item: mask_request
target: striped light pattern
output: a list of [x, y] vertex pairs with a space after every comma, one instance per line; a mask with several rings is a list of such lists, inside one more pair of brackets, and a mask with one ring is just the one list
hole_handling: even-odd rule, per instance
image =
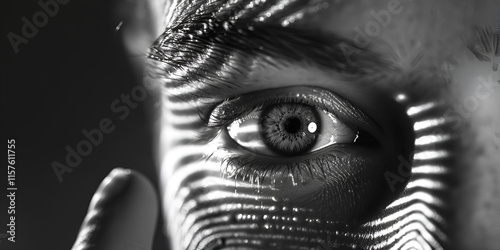
[[[451, 172], [446, 163], [449, 159], [446, 149], [451, 140], [438, 140], [415, 147], [416, 155], [423, 155], [414, 159], [411, 179], [402, 195], [388, 206], [377, 218], [362, 225], [357, 230], [335, 231], [326, 230], [331, 221], [320, 221], [312, 215], [311, 211], [298, 207], [283, 207], [272, 197], [264, 195], [273, 187], [263, 186], [255, 187], [259, 184], [220, 178], [221, 160], [232, 153], [220, 149], [214, 144], [197, 143], [196, 133], [189, 129], [173, 128], [169, 121], [175, 121], [179, 116], [167, 111], [164, 117], [163, 132], [167, 141], [161, 171], [164, 195], [163, 204], [168, 223], [168, 231], [175, 249], [204, 249], [215, 244], [228, 247], [243, 246], [250, 248], [280, 247], [282, 243], [297, 249], [305, 249], [312, 243], [318, 247], [353, 246], [367, 249], [442, 249], [442, 245], [447, 243], [445, 217], [447, 184], [443, 181]], [[412, 116], [415, 121], [422, 119], [430, 119], [425, 113], [434, 113], [439, 106]], [[417, 138], [432, 135], [432, 127], [426, 130], [416, 131]], [[443, 123], [439, 128], [446, 130], [447, 123]], [[193, 105], [185, 104], [187, 113]], [[274, 245], [264, 245], [270, 239]], [[446, 134], [442, 136], [452, 138]], [[207, 160], [209, 154], [213, 155]], [[168, 107], [169, 101], [164, 106]]]
[[[213, 100], [201, 97], [201, 93], [210, 93], [218, 79], [232, 79], [237, 64], [251, 69], [252, 59], [208, 45], [193, 51], [185, 51], [169, 43], [170, 39], [163, 39], [152, 51], [150, 58], [156, 66], [164, 71], [162, 76], [165, 86], [162, 110], [160, 157], [160, 172], [163, 207], [167, 222], [166, 229], [173, 249], [232, 249], [240, 247], [247, 249], [442, 249], [448, 243], [446, 219], [446, 192], [449, 186], [444, 181], [451, 171], [447, 167], [451, 158], [447, 149], [455, 140], [447, 131], [451, 121], [437, 115], [444, 110], [444, 103], [428, 102], [408, 105], [408, 114], [413, 121], [416, 138], [412, 176], [403, 193], [374, 218], [356, 227], [339, 226], [335, 221], [325, 220], [312, 209], [292, 204], [283, 205], [278, 199], [272, 186], [259, 184], [258, 180], [246, 181], [221, 177], [224, 159], [234, 153], [222, 147], [220, 134], [211, 135], [209, 139], [202, 137], [207, 131], [198, 114], [198, 107]], [[254, 22], [278, 22], [285, 26], [328, 7], [334, 1], [258, 0], [241, 0], [213, 1], [205, 3], [198, 1], [173, 1], [165, 15], [169, 27], [176, 26], [185, 16], [208, 11], [217, 14], [231, 12], [229, 17], [233, 19], [253, 17]], [[168, 57], [175, 61], [175, 65], [159, 55], [175, 48], [177, 53]], [[236, 74], [245, 75], [244, 67]], [[176, 36], [176, 42], [184, 41]]]

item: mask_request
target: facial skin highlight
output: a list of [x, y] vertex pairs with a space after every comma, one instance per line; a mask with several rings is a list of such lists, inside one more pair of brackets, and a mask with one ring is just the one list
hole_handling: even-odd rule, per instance
[[[147, 63], [150, 75], [162, 87], [158, 155], [161, 197], [167, 232], [172, 249], [214, 249], [237, 248], [260, 249], [412, 249], [493, 249], [500, 244], [495, 236], [500, 231], [492, 225], [500, 223], [498, 152], [482, 141], [498, 132], [500, 120], [496, 113], [499, 97], [498, 73], [494, 65], [498, 51], [498, 29], [494, 24], [500, 5], [494, 1], [408, 0], [366, 1], [170, 1], [157, 5], [165, 8], [155, 24], [165, 30], [150, 47]], [[329, 111], [359, 134], [359, 142], [348, 144], [336, 144], [301, 155], [264, 156], [240, 145], [230, 137], [226, 128], [233, 122], [279, 104], [286, 109], [291, 102]], [[252, 131], [258, 132], [262, 125], [256, 122]]]

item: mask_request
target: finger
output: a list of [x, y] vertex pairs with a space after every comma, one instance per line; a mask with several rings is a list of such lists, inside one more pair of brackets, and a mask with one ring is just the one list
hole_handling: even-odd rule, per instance
[[158, 207], [158, 201], [152, 184], [141, 174], [137, 172], [121, 168], [117, 168], [112, 170], [99, 186], [90, 203], [88, 212], [83, 222], [76, 240], [73, 246], [72, 250], [147, 250], [151, 249], [157, 219]]

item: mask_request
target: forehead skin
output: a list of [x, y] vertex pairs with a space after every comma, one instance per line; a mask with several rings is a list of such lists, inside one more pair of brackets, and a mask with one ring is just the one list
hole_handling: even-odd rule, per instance
[[[481, 62], [466, 48], [473, 35], [473, 27], [494, 27], [496, 14], [500, 12], [500, 5], [498, 1], [434, 0], [388, 0], [378, 1], [356, 0], [354, 1], [328, 1], [329, 7], [309, 15], [305, 15], [289, 25], [290, 27], [321, 32], [334, 32], [352, 41], [360, 47], [369, 46], [381, 54], [390, 56], [399, 69], [393, 79], [403, 78], [413, 72], [430, 68], [442, 69], [451, 62], [455, 69], [451, 74], [451, 85], [441, 91], [441, 95], [435, 98], [444, 98], [450, 101], [450, 108], [457, 103], [463, 103], [464, 99], [473, 93], [474, 80], [479, 76], [492, 74], [498, 80], [498, 73], [491, 70], [491, 62]], [[472, 250], [480, 242], [485, 245], [480, 249], [492, 249], [499, 244], [497, 235], [500, 230], [493, 225], [500, 225], [500, 183], [500, 176], [498, 168], [499, 157], [498, 151], [483, 145], [485, 140], [499, 133], [500, 121], [497, 114], [499, 104], [495, 99], [500, 100], [500, 91], [495, 91], [495, 97], [483, 102], [478, 110], [465, 118], [465, 126], [453, 132], [464, 137], [467, 142], [464, 146], [457, 149], [458, 164], [457, 169], [469, 177], [463, 177], [454, 194], [457, 218], [453, 225], [460, 229], [454, 240], [459, 245]], [[421, 91], [426, 88], [434, 88], [438, 81], [422, 82], [419, 88], [409, 90], [407, 86], [397, 86], [408, 91]], [[176, 1], [165, 3], [166, 16], [171, 16]], [[488, 126], [480, 125], [485, 119]], [[498, 137], [496, 143], [500, 144]]]
[[372, 43], [382, 42], [391, 46], [393, 50], [404, 50], [409, 52], [418, 50], [423, 53], [425, 58], [443, 58], [451, 56], [468, 35], [471, 25], [480, 20], [474, 20], [478, 13], [485, 13], [478, 10], [479, 6], [478, 1], [449, 1], [445, 0], [437, 1], [422, 0], [418, 1], [408, 0], [385, 0], [383, 1], [351, 1], [336, 8], [331, 8], [320, 16], [315, 17], [315, 25], [321, 29], [340, 33], [347, 37], [355, 38], [358, 28], [368, 36]]
[[451, 62], [463, 63], [466, 56], [469, 61], [470, 52], [466, 47], [472, 36], [474, 27], [491, 26], [494, 22], [495, 14], [500, 11], [499, 3], [492, 1], [444, 0], [437, 1], [427, 0], [391, 0], [375, 1], [357, 0], [334, 4], [314, 15], [306, 17], [301, 21], [297, 22], [297, 27], [337, 33], [345, 37], [361, 47], [371, 47], [382, 55], [390, 56], [393, 63], [399, 67], [400, 73], [405, 74], [425, 68], [440, 68]]

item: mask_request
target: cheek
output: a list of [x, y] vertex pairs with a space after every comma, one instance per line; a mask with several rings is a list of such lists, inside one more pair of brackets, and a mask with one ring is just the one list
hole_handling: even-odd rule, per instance
[[[310, 191], [315, 195], [308, 196], [299, 194], [306, 192], [303, 186], [299, 192], [294, 192], [292, 188], [287, 192], [259, 187], [255, 184], [244, 183], [240, 181], [228, 180], [220, 177], [220, 161], [194, 161], [182, 166], [172, 166], [176, 169], [169, 178], [162, 181], [166, 184], [163, 202], [168, 234], [174, 249], [206, 249], [214, 247], [223, 247], [253, 246], [261, 249], [284, 248], [294, 247], [301, 248], [322, 247], [328, 239], [343, 242], [354, 242], [366, 236], [349, 228], [347, 224], [334, 219], [339, 212], [349, 217], [349, 213], [343, 210], [344, 204], [330, 204], [328, 208], [323, 205], [324, 197], [317, 197], [322, 195], [331, 196], [331, 194], [325, 194], [324, 190], [332, 187], [325, 186], [312, 187]], [[337, 198], [346, 196], [346, 193], [334, 195]], [[323, 201], [318, 203], [316, 199]]]
[[206, 161], [196, 161], [183, 166], [178, 166], [178, 170], [168, 179], [163, 182], [168, 183], [164, 193], [164, 207], [167, 219], [168, 230], [174, 249], [202, 249], [219, 246], [234, 247], [244, 245], [248, 246], [257, 245], [269, 248], [290, 245], [306, 246], [305, 238], [325, 236], [319, 231], [325, 228], [326, 223], [309, 209], [277, 201], [275, 197], [251, 184], [222, 179], [219, 172], [220, 162]]

